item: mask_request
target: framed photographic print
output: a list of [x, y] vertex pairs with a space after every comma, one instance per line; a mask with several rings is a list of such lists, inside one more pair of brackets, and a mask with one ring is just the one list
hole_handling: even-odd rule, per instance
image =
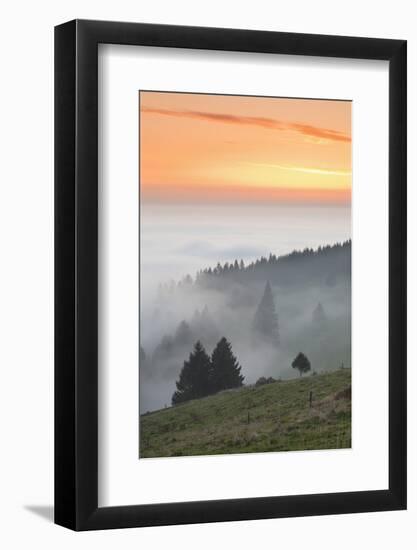
[[75, 530], [84, 530], [406, 509], [406, 41], [394, 40], [76, 20], [56, 27], [55, 34], [55, 522]]

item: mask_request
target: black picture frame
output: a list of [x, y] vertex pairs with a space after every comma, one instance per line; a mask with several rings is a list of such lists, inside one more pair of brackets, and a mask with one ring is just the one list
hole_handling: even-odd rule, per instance
[[[83, 530], [258, 519], [377, 511], [406, 509], [406, 41], [214, 28], [206, 28], [97, 21], [74, 20], [55, 27], [55, 522], [70, 529]], [[98, 43], [196, 49], [380, 60], [389, 61], [389, 489], [328, 494], [315, 494], [113, 507], [98, 506], [98, 254]]]

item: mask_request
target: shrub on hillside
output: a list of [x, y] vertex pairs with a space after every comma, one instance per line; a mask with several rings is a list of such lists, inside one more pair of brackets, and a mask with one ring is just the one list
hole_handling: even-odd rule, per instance
[[263, 377], [261, 377], [256, 381], [255, 385], [258, 386], [273, 383], [276, 381], [273, 377], [267, 377], [269, 378]]

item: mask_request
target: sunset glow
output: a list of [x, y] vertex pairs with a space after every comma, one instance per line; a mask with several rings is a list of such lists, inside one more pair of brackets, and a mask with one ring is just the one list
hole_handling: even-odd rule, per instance
[[166, 203], [179, 202], [236, 202], [325, 203], [349, 205], [351, 197], [351, 103], [347, 101], [336, 101], [172, 93], [140, 92], [140, 173], [141, 199], [146, 202]]

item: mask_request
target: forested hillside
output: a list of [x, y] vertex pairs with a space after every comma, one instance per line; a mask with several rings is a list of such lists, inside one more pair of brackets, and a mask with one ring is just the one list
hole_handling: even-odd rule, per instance
[[203, 269], [193, 276], [189, 275], [179, 281], [161, 285], [149, 309], [142, 312], [140, 362], [141, 390], [141, 412], [169, 405], [176, 388], [175, 383], [195, 344], [198, 340], [210, 354], [221, 338], [227, 338], [240, 365], [246, 383], [252, 383], [262, 376], [289, 378], [295, 376], [290, 364], [298, 352], [304, 352], [311, 362], [312, 369], [318, 372], [343, 366], [350, 367], [351, 279], [351, 240], [335, 245], [297, 251], [278, 257], [272, 254], [247, 264], [239, 259]]

